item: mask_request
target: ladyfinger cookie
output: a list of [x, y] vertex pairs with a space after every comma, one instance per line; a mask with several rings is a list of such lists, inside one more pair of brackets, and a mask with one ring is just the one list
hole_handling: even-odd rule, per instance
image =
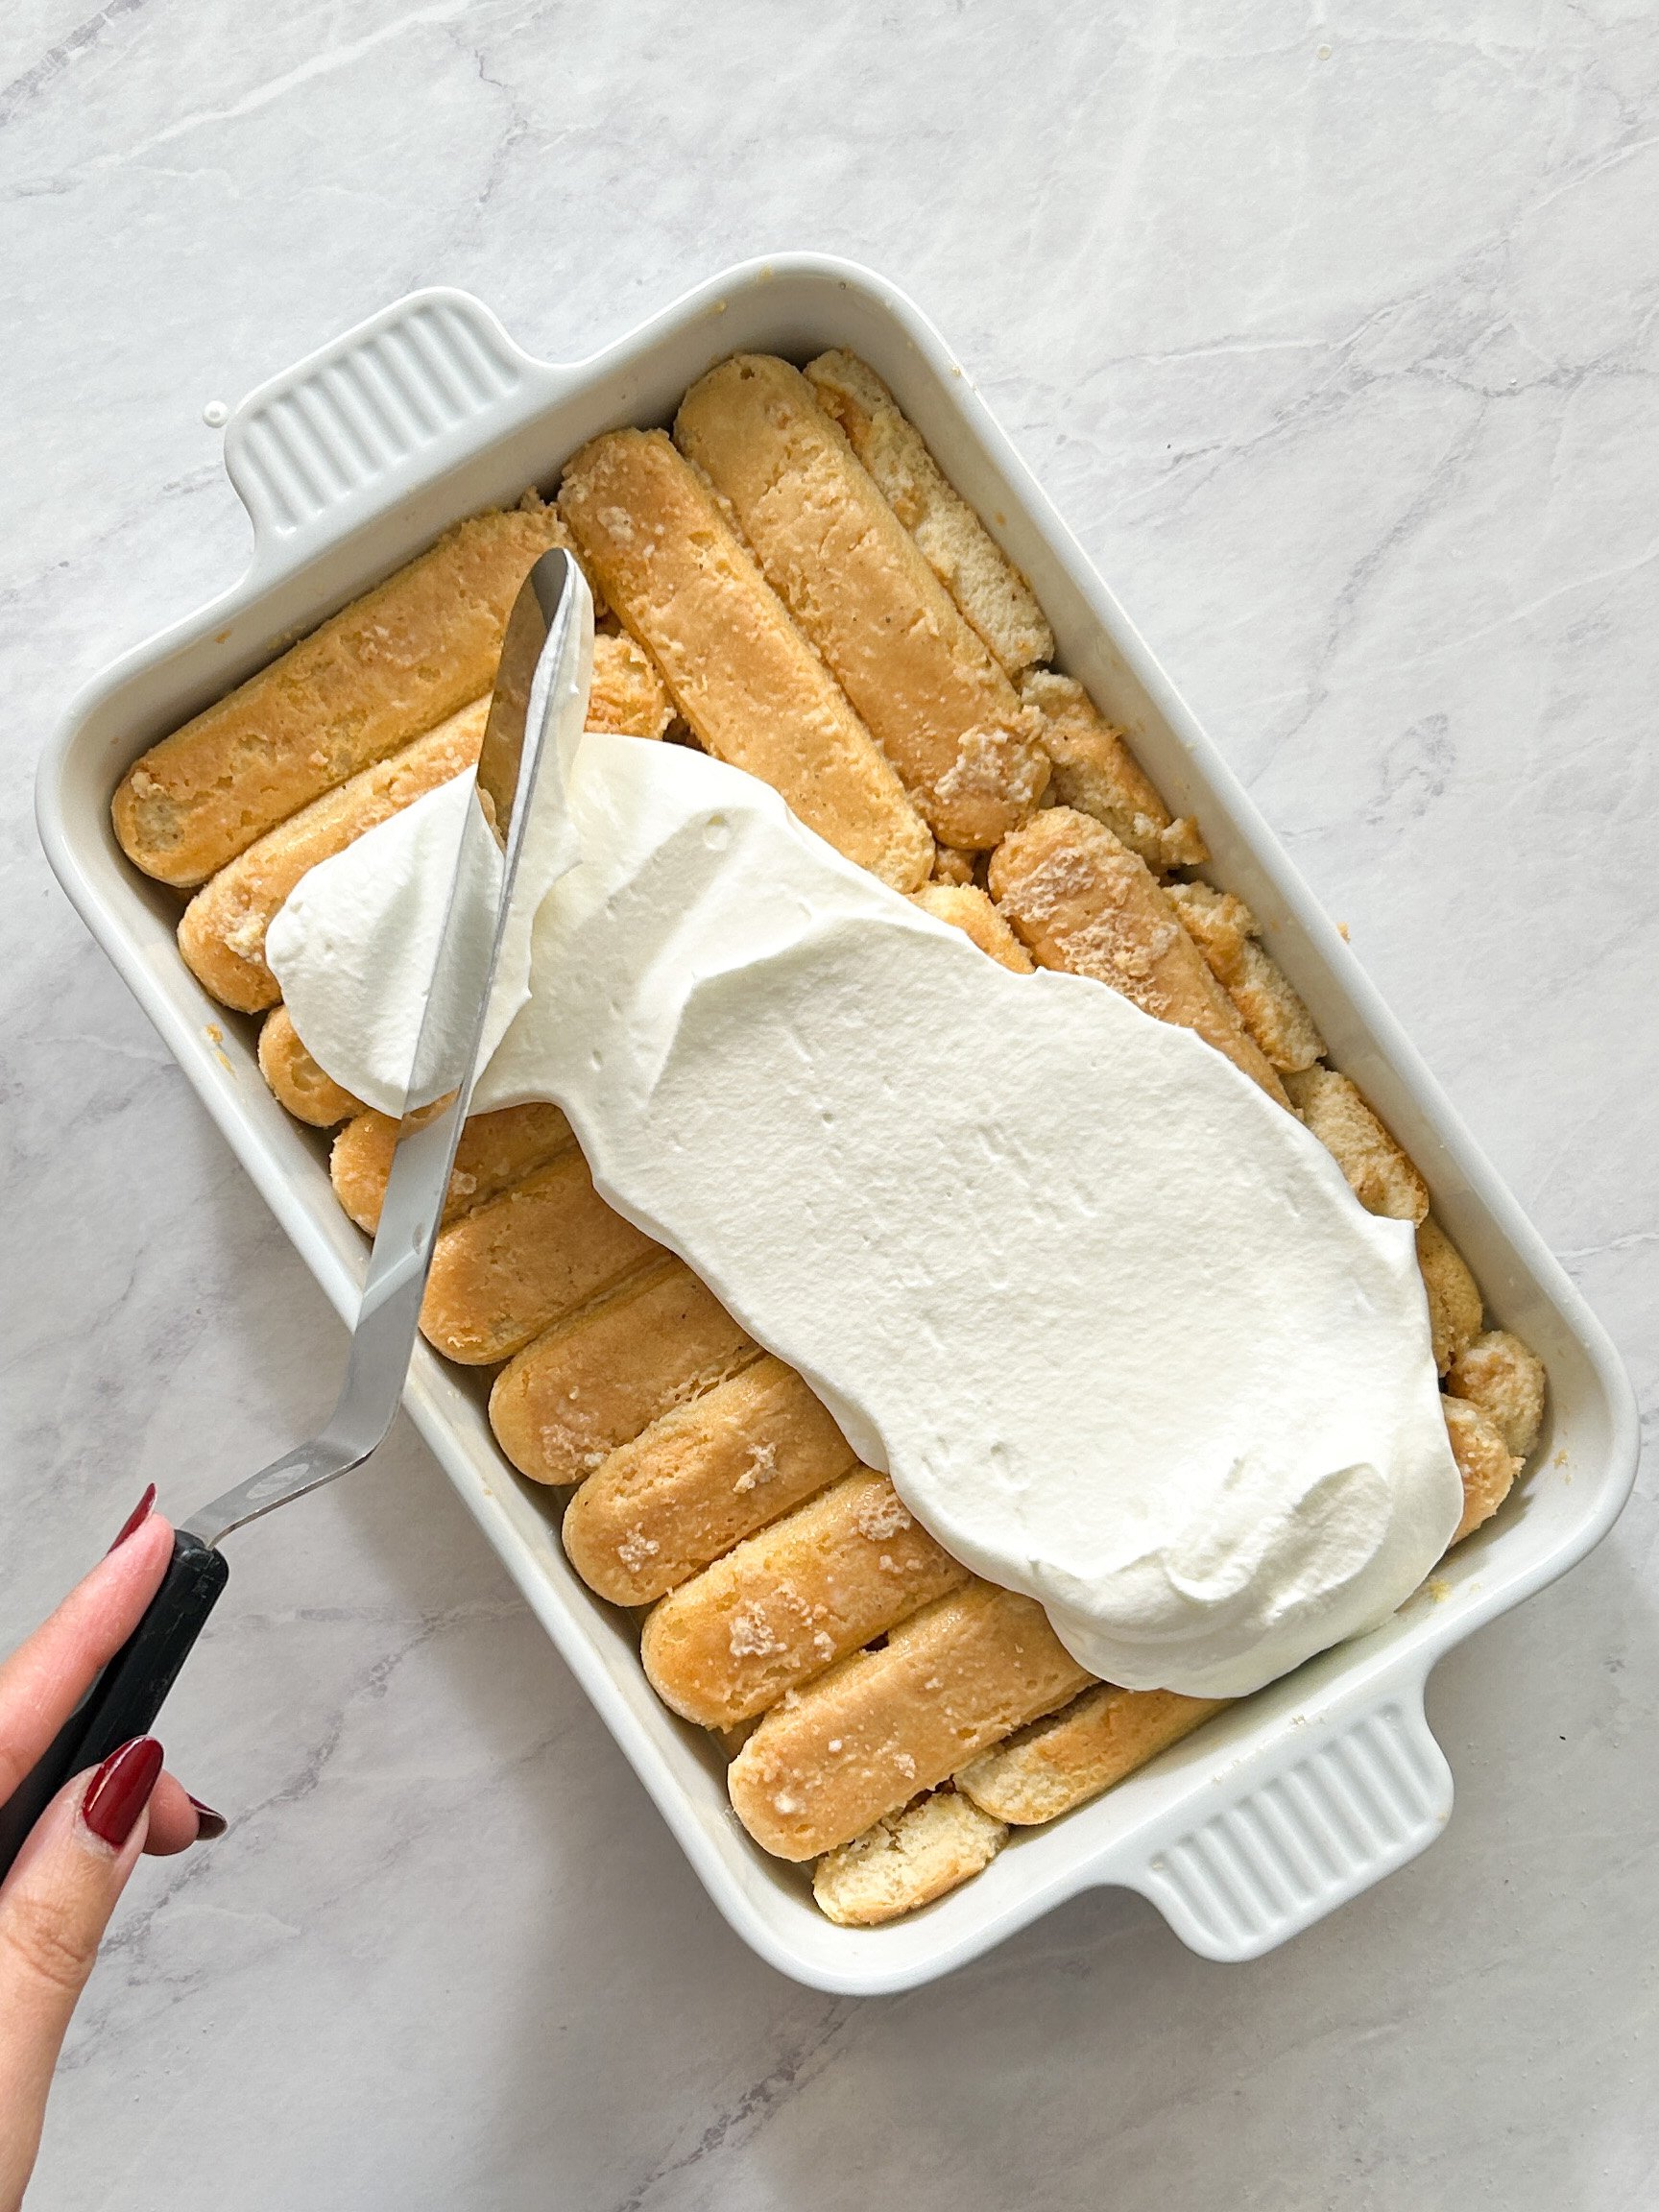
[[1033, 962], [985, 892], [971, 884], [932, 882], [910, 894], [913, 902], [939, 920], [947, 922], [970, 937], [990, 957], [1014, 973], [1028, 974], [1033, 971]]
[[1509, 1454], [1524, 1462], [1535, 1449], [1542, 1425], [1547, 1390], [1545, 1367], [1527, 1346], [1507, 1331], [1496, 1330], [1477, 1336], [1450, 1361], [1446, 1382], [1447, 1392], [1479, 1407], [1496, 1427]]
[[1195, 824], [1190, 818], [1172, 818], [1157, 790], [1127, 748], [1121, 733], [1105, 719], [1082, 685], [1048, 669], [1030, 671], [1021, 682], [1020, 698], [1040, 712], [1042, 740], [1052, 763], [1052, 790], [1057, 802], [1102, 822], [1155, 871], [1204, 864], [1209, 854]]
[[[461, 1131], [443, 1217], [445, 1224], [504, 1192], [572, 1147], [575, 1140], [563, 1111], [549, 1103], [531, 1103], [469, 1118]], [[377, 1227], [399, 1129], [398, 1121], [377, 1112], [362, 1108], [336, 1139], [330, 1154], [330, 1177], [338, 1203], [358, 1227], [373, 1236]]]
[[1479, 1406], [1455, 1397], [1445, 1397], [1442, 1402], [1451, 1445], [1463, 1482], [1464, 1505], [1462, 1516], [1450, 1543], [1455, 1546], [1491, 1518], [1503, 1503], [1523, 1466], [1522, 1458], [1510, 1453], [1497, 1425]]
[[497, 1441], [515, 1468], [532, 1479], [548, 1484], [576, 1484], [671, 1408], [713, 1386], [757, 1355], [754, 1342], [683, 1262], [667, 1256], [545, 1332], [513, 1358], [496, 1379], [490, 1397], [490, 1420]]
[[1359, 1202], [1373, 1214], [1420, 1222], [1429, 1213], [1429, 1190], [1419, 1171], [1351, 1079], [1329, 1069], [1318, 1066], [1287, 1074], [1285, 1087], [1308, 1128], [1334, 1157]]
[[852, 1470], [855, 1457], [826, 1409], [798, 1374], [768, 1354], [704, 1395], [657, 1420], [633, 1442], [614, 1452], [576, 1493], [564, 1517], [562, 1541], [574, 1567], [596, 1595], [622, 1605], [643, 1605], [659, 1599], [741, 1541]]
[[[489, 710], [487, 696], [303, 808], [259, 839], [209, 879], [191, 901], [180, 925], [179, 941], [185, 962], [213, 997], [239, 1011], [255, 1011], [276, 1001], [280, 992], [263, 958], [265, 932], [273, 917], [306, 872], [422, 795], [475, 764]], [[630, 637], [599, 636], [594, 640], [594, 665], [587, 726], [654, 739], [661, 737], [674, 713], [664, 686], [641, 649]]]
[[549, 1326], [661, 1248], [600, 1199], [581, 1151], [572, 1149], [440, 1232], [421, 1313], [421, 1330], [437, 1350], [462, 1364], [487, 1364], [508, 1358]]
[[116, 834], [127, 855], [147, 874], [180, 887], [198, 885], [290, 814], [441, 722], [491, 687], [512, 602], [535, 559], [565, 538], [557, 513], [531, 494], [519, 508], [475, 516], [448, 531], [430, 550], [322, 625], [229, 694], [144, 754], [120, 782], [111, 807]]
[[1482, 1296], [1468, 1266], [1435, 1217], [1428, 1213], [1416, 1225], [1416, 1248], [1429, 1306], [1433, 1352], [1438, 1371], [1443, 1375], [1481, 1331]]
[[885, 1476], [862, 1467], [745, 1542], [659, 1601], [643, 1626], [640, 1657], [655, 1690], [675, 1712], [705, 1727], [727, 1728], [760, 1712], [929, 1602], [969, 1580], [969, 1574], [914, 1520]]
[[1049, 761], [1038, 738], [1041, 718], [1021, 703], [1006, 675], [967, 622], [799, 371], [773, 355], [738, 355], [710, 371], [685, 396], [675, 421], [675, 441], [730, 504], [762, 569], [894, 766], [940, 841], [967, 849], [988, 849], [1028, 816], [1049, 781]]
[[956, 1787], [992, 1818], [1017, 1825], [1041, 1825], [1099, 1794], [1188, 1735], [1226, 1706], [1227, 1700], [1196, 1698], [1166, 1691], [1138, 1692], [1099, 1683], [1059, 1711], [1036, 1721], [957, 1770]]
[[946, 478], [919, 432], [901, 412], [885, 385], [862, 360], [838, 349], [808, 362], [805, 373], [822, 409], [834, 420], [942, 584], [998, 661], [1011, 677], [1054, 656], [1053, 634], [1026, 580], [998, 546], [980, 517]]
[[896, 773], [729, 525], [709, 489], [661, 431], [619, 430], [595, 439], [566, 465], [559, 504], [583, 555], [629, 629], [649, 651], [681, 712], [704, 749], [773, 784], [800, 817], [846, 855], [902, 891], [926, 878], [934, 847]]
[[257, 1046], [258, 1067], [278, 1103], [295, 1118], [311, 1126], [326, 1129], [366, 1111], [360, 1101], [325, 1073], [300, 1040], [285, 1007], [275, 1006], [261, 1025]]
[[1002, 1736], [1068, 1701], [1092, 1679], [1058, 1642], [1040, 1605], [1022, 1596], [974, 1580], [899, 1624], [879, 1648], [856, 1652], [768, 1713], [729, 1767], [729, 1792], [739, 1820], [761, 1847], [786, 1860], [808, 1859], [844, 1843], [924, 1790], [931, 1789]]
[[1182, 922], [1236, 1006], [1246, 1028], [1271, 1065], [1283, 1074], [1309, 1070], [1325, 1053], [1325, 1045], [1306, 1007], [1286, 976], [1258, 940], [1258, 923], [1243, 900], [1199, 881], [1166, 885], [1166, 893]]
[[631, 636], [597, 633], [593, 642], [593, 674], [586, 718], [586, 728], [655, 740], [663, 737], [674, 718], [674, 706], [658, 669], [642, 647]]
[[192, 898], [179, 925], [179, 950], [197, 979], [222, 1003], [246, 1013], [276, 1004], [281, 990], [264, 960], [265, 934], [271, 921], [306, 872], [423, 795], [472, 766], [478, 757], [489, 710], [488, 696], [475, 700], [424, 735], [317, 799], [255, 841], [213, 876]]
[[1123, 994], [1154, 1018], [1190, 1028], [1247, 1073], [1281, 1105], [1289, 1103], [1278, 1075], [1245, 1031], [1240, 1017], [1180, 924], [1166, 896], [1142, 860], [1102, 824], [1070, 807], [1055, 806], [1007, 837], [992, 856], [989, 888], [1000, 911], [1039, 965], [1090, 976]]
[[882, 1924], [936, 1900], [985, 1869], [1007, 1839], [1008, 1829], [955, 1790], [934, 1791], [821, 1858], [813, 1871], [813, 1895], [820, 1908], [833, 1923], [864, 1928]]
[[967, 886], [974, 883], [976, 854], [958, 848], [937, 845], [935, 850], [930, 883], [936, 886]]

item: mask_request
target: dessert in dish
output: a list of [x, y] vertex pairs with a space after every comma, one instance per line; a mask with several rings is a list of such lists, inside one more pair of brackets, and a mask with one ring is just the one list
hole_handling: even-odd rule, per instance
[[[520, 999], [473, 1092], [481, 1109], [557, 1098], [581, 1143], [448, 1233], [428, 1293], [428, 1333], [454, 1357], [493, 1361], [595, 1285], [570, 1279], [574, 1255], [611, 1278], [662, 1246], [702, 1297], [807, 1380], [856, 1452], [964, 1567], [1039, 1602], [1074, 1660], [1119, 1686], [1240, 1695], [1397, 1608], [1438, 1558], [1461, 1511], [1410, 1227], [1358, 1208], [1333, 1158], [1288, 1111], [1282, 1090], [1189, 939], [1157, 912], [1155, 881], [1101, 827], [1053, 808], [1000, 840], [990, 878], [1035, 948], [1063, 942], [1070, 959], [1020, 975], [827, 846], [758, 781], [694, 752], [589, 732], [575, 753], [562, 807], [579, 857], [540, 901]], [[465, 780], [424, 798], [305, 877], [271, 927], [266, 951], [301, 1032], [330, 1073], [379, 1107], [403, 1097], [420, 1006], [390, 1022], [408, 948], [447, 895], [443, 854], [471, 814]], [[522, 1369], [497, 1405], [497, 1433], [511, 1452], [527, 1430], [554, 1479], [572, 1478], [568, 1417]], [[679, 1323], [700, 1368], [745, 1349], [711, 1333], [692, 1300]], [[1120, 992], [1079, 973], [1085, 951], [1107, 967], [1144, 938]], [[512, 1223], [514, 1207], [543, 1215], [534, 1234]]]
[[[872, 377], [843, 360], [804, 381], [781, 363], [730, 363], [688, 400], [684, 435], [711, 484], [654, 432], [601, 439], [567, 469], [561, 503], [587, 566], [702, 747], [773, 781], [822, 836], [1014, 969], [1085, 975], [1219, 1049], [1250, 1077], [1262, 1113], [1287, 1117], [1290, 1096], [1373, 1210], [1417, 1228], [1440, 1358], [1465, 1395], [1446, 1402], [1469, 1515], [1494, 1508], [1537, 1429], [1537, 1364], [1510, 1338], [1479, 1339], [1479, 1295], [1416, 1192], [1421, 1183], [1354, 1088], [1319, 1065], [1318, 1038], [1238, 902], [1206, 885], [1158, 880], [1203, 856], [1195, 827], [1176, 823], [1077, 685], [1031, 666], [998, 617], [1023, 590], [983, 533], [974, 541]], [[565, 1516], [566, 1548], [587, 1580], [616, 1602], [651, 1604], [643, 1656], [668, 1701], [710, 1727], [755, 1730], [733, 1765], [733, 1800], [759, 1840], [787, 1858], [816, 1858], [819, 1899], [836, 1917], [869, 1921], [913, 1906], [982, 1865], [1011, 1822], [1048, 1819], [1118, 1778], [1214, 1710], [1214, 1698], [1097, 1685], [1029, 1597], [972, 1576], [877, 1473], [862, 1469], [817, 1396], [638, 1229], [605, 1208], [552, 1110], [524, 1105], [478, 1118], [475, 1164], [460, 1167], [430, 1323], [445, 1351], [501, 1368], [491, 1407], [505, 1451], [533, 1479], [580, 1484]], [[862, 407], [923, 490], [906, 515], [902, 477], [865, 472], [812, 395], [863, 386]], [[392, 1127], [363, 1113], [336, 1142], [336, 1185], [357, 1218], [372, 1217]], [[296, 681], [281, 661], [210, 715], [284, 743], [276, 713]], [[280, 1006], [266, 1060], [321, 1118], [329, 1105]], [[187, 815], [190, 727], [132, 772], [173, 804]], [[244, 968], [265, 961], [255, 868], [253, 903], [222, 896]], [[413, 624], [397, 588], [414, 578], [428, 608], [442, 545], [366, 600]], [[335, 747], [328, 757], [359, 779], [433, 733], [430, 718], [374, 755]], [[847, 543], [864, 558], [853, 613], [823, 572]], [[875, 648], [893, 633], [923, 639], [899, 665]], [[244, 850], [279, 825], [246, 806]], [[439, 690], [428, 684], [409, 710], [426, 716]], [[865, 635], [856, 607], [885, 611]]]

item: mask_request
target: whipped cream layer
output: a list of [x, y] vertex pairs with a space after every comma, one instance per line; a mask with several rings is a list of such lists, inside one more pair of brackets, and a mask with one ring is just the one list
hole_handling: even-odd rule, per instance
[[[1367, 1215], [1320, 1144], [1215, 1050], [1091, 980], [1052, 972], [1018, 976], [836, 854], [755, 779], [686, 749], [589, 733], [544, 796], [567, 814], [566, 872], [541, 883], [527, 976], [475, 1096], [477, 1109], [552, 1098], [567, 1112], [606, 1199], [687, 1262], [757, 1339], [804, 1374], [865, 1462], [884, 1471], [926, 1527], [972, 1569], [1037, 1599], [1082, 1666], [1124, 1686], [1241, 1695], [1394, 1611], [1440, 1557], [1461, 1513], [1410, 1225]], [[267, 951], [301, 1037], [330, 1076], [386, 1112], [399, 1111], [442, 902], [469, 805], [467, 778], [420, 801], [306, 876], [270, 929]]]

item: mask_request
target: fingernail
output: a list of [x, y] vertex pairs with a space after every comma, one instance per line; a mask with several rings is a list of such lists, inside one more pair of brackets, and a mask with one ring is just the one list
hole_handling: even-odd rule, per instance
[[199, 1820], [198, 1840], [208, 1840], [216, 1839], [224, 1834], [228, 1825], [226, 1817], [187, 1791], [190, 1803], [197, 1813]]
[[107, 1758], [97, 1770], [83, 1801], [82, 1816], [88, 1829], [109, 1847], [119, 1849], [126, 1841], [152, 1794], [162, 1767], [164, 1750], [156, 1739], [145, 1737], [129, 1741]]
[[150, 1515], [156, 1497], [156, 1485], [152, 1482], [146, 1488], [137, 1504], [123, 1526], [114, 1541], [109, 1548], [110, 1552], [117, 1549], [143, 1525]]

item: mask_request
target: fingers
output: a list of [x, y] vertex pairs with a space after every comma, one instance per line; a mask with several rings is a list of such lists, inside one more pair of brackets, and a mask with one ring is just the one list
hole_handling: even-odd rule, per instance
[[93, 1964], [108, 1918], [146, 1839], [149, 1803], [160, 1773], [160, 1746], [149, 1738], [121, 1746], [94, 1774], [79, 1776], [57, 1796], [35, 1828], [0, 1891], [0, 2110], [9, 2116], [0, 2135], [0, 2206], [18, 2203], [34, 2161], [51, 2077], [70, 2017]]
[[143, 1847], [147, 1856], [172, 1856], [183, 1851], [199, 1839], [210, 1839], [224, 1831], [224, 1818], [189, 1794], [172, 1774], [163, 1772], [150, 1800], [147, 1837]]
[[166, 1520], [151, 1513], [64, 1599], [57, 1610], [0, 1668], [0, 1802], [6, 1801], [42, 1756], [96, 1675], [132, 1631], [163, 1578], [171, 1554], [172, 1531]]

